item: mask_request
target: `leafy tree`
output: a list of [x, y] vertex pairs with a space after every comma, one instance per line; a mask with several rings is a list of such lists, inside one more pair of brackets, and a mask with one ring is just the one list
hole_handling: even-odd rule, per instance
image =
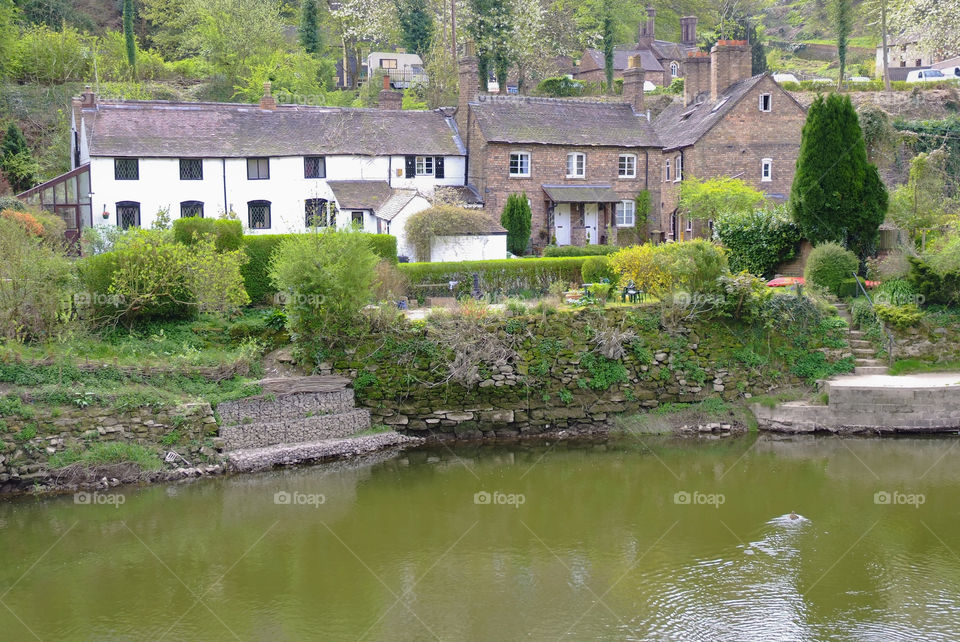
[[521, 256], [526, 253], [530, 239], [532, 215], [530, 206], [525, 193], [520, 194], [514, 193], [509, 195], [501, 216], [501, 225], [508, 231], [507, 248], [513, 255]]
[[920, 241], [921, 249], [925, 249], [926, 231], [944, 225], [960, 208], [960, 203], [947, 196], [946, 152], [942, 149], [927, 153], [922, 152], [911, 160], [908, 183], [899, 187], [891, 195], [889, 212], [891, 220], [901, 229], [907, 232], [913, 242]]
[[957, 19], [959, 6], [957, 0], [889, 0], [889, 14], [890, 24], [892, 32], [922, 34], [919, 45], [930, 53], [949, 52], [957, 52], [960, 48], [958, 38]]
[[134, 5], [133, 0], [123, 0], [122, 19], [125, 42], [127, 61], [135, 76], [136, 72], [136, 59], [137, 49], [133, 26], [134, 20]]
[[411, 52], [422, 55], [428, 50], [434, 29], [433, 17], [427, 0], [397, 0], [396, 5], [402, 41], [405, 48]]
[[299, 30], [299, 41], [305, 51], [311, 54], [319, 54], [322, 49], [321, 35], [319, 29], [317, 0], [303, 0], [301, 7], [301, 14]]
[[743, 180], [726, 177], [704, 180], [699, 180], [694, 177], [684, 177], [680, 189], [680, 206], [691, 218], [701, 220], [717, 219], [723, 213], [751, 213], [765, 201], [763, 193], [749, 186]]
[[873, 253], [878, 237], [878, 230], [885, 217], [888, 203], [888, 195], [875, 166], [867, 161], [865, 143], [856, 113], [848, 96], [832, 94], [826, 97], [818, 96], [810, 106], [803, 130], [800, 150], [790, 200], [794, 218], [806, 238], [815, 244], [833, 241], [838, 242], [855, 251], [862, 259]]
[[604, 2], [604, 13], [602, 19], [602, 40], [604, 59], [604, 64], [607, 92], [611, 94], [614, 93], [614, 44], [613, 19], [609, 2]]
[[845, 79], [846, 57], [849, 35], [852, 28], [852, 11], [851, 0], [832, 0], [832, 4], [830, 13], [836, 32], [839, 66], [838, 89], [842, 88]]
[[744, 14], [737, 14], [732, 18], [718, 24], [713, 33], [700, 38], [700, 47], [708, 52], [716, 42], [723, 38], [738, 40], [745, 40], [751, 45], [751, 74], [756, 75], [767, 71], [766, 50], [763, 43], [764, 39], [764, 29], [759, 20]]
[[509, 60], [506, 50], [506, 31], [509, 25], [509, 9], [506, 0], [470, 0], [470, 13], [467, 25], [467, 32], [475, 42], [479, 73], [480, 89], [486, 92], [490, 70], [494, 71], [498, 81], [502, 70], [505, 81]]
[[25, 138], [16, 123], [11, 122], [0, 145], [0, 168], [16, 194], [28, 189], [36, 183], [36, 177], [39, 172], [39, 168], [31, 153]]
[[831, 242], [817, 245], [811, 252], [805, 265], [804, 278], [807, 283], [823, 287], [838, 295], [842, 281], [852, 278], [859, 265], [857, 257], [850, 251], [845, 249], [839, 244]]
[[0, 0], [0, 79], [4, 79], [9, 71], [7, 67], [13, 55], [17, 30], [15, 22], [19, 14], [18, 8], [13, 4], [13, 0]]

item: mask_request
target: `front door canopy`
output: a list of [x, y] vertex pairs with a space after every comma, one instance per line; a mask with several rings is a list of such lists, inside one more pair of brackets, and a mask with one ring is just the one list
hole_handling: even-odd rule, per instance
[[605, 203], [615, 203], [624, 200], [608, 185], [543, 185], [542, 188], [550, 200], [555, 203], [572, 203], [576, 202]]

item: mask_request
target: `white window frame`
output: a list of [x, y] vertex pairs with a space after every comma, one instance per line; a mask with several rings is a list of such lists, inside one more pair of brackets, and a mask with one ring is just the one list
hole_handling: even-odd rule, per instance
[[634, 154], [620, 154], [618, 158], [618, 177], [626, 179], [631, 178], [636, 178], [637, 162], [637, 156]]
[[683, 160], [682, 154], [676, 157], [675, 163], [674, 182], [678, 182], [682, 181], [682, 175], [683, 165], [682, 158]]
[[435, 172], [435, 162], [433, 156], [416, 156], [415, 161], [415, 176], [434, 176]]
[[693, 232], [693, 223], [692, 219], [688, 217], [686, 221], [685, 232], [685, 233], [690, 234], [694, 233]]
[[665, 182], [669, 182], [671, 179], [671, 159], [667, 158], [664, 165], [664, 177]]
[[[615, 205], [615, 221], [617, 227], [634, 227], [636, 220], [636, 203], [632, 200], [622, 200]], [[629, 215], [629, 223], [628, 220], [628, 213]]]
[[670, 66], [671, 78], [678, 78], [680, 75], [680, 64], [675, 61], [671, 61]]
[[586, 156], [583, 152], [571, 152], [567, 154], [567, 178], [585, 178]]
[[761, 162], [761, 182], [772, 182], [772, 158], [764, 158]]
[[[762, 112], [772, 112], [772, 94], [768, 93], [762, 93], [759, 97], [758, 109]], [[766, 100], [766, 110], [764, 107], [765, 98]]]
[[[524, 151], [515, 151], [510, 153], [508, 163], [508, 175], [512, 178], [527, 178], [531, 176], [532, 164], [532, 156], [530, 152]], [[517, 172], [513, 172], [513, 165], [515, 156], [517, 160]], [[525, 156], [526, 167], [526, 171], [521, 171], [523, 168], [523, 159]]]

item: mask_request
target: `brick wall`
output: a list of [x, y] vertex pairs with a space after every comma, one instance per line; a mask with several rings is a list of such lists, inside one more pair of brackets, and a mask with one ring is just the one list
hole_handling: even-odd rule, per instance
[[[768, 76], [743, 97], [730, 112], [693, 146], [683, 149], [683, 176], [707, 179], [723, 176], [736, 176], [753, 187], [768, 194], [782, 194], [785, 198], [773, 202], [784, 202], [789, 195], [795, 171], [802, 130], [806, 115], [804, 110]], [[664, 179], [664, 161], [670, 157], [673, 173], [678, 150], [660, 153], [656, 176], [661, 188], [661, 210], [665, 217], [677, 207], [677, 191], [680, 185], [673, 182], [674, 173], [668, 184]], [[772, 159], [772, 181], [761, 181], [761, 163], [764, 158]], [[759, 112], [759, 95], [770, 92], [772, 99], [772, 112]], [[669, 221], [661, 221], [663, 231], [668, 229]]]
[[[485, 208], [495, 213], [500, 213], [510, 193], [525, 192], [531, 201], [532, 219], [532, 244], [538, 247], [546, 246], [552, 233], [547, 227], [547, 198], [541, 185], [610, 185], [623, 200], [632, 200], [640, 190], [649, 189], [647, 182], [647, 150], [631, 148], [558, 146], [550, 145], [518, 145], [498, 143], [476, 144], [480, 139], [478, 127], [471, 128], [470, 175], [485, 201]], [[509, 155], [515, 151], [524, 151], [531, 153], [531, 176], [522, 178], [509, 177]], [[567, 154], [571, 152], [583, 152], [586, 156], [585, 178], [566, 178]], [[637, 178], [619, 178], [618, 173], [619, 154], [629, 153], [637, 156]], [[650, 162], [655, 163], [660, 154], [659, 150], [649, 149]], [[656, 174], [651, 174], [652, 188], [657, 190]], [[577, 217], [573, 215], [572, 230], [576, 234]], [[652, 201], [655, 205], [660, 197], [657, 193]], [[575, 234], [570, 240], [574, 245], [578, 238]], [[603, 209], [601, 205], [599, 219], [603, 220]]]

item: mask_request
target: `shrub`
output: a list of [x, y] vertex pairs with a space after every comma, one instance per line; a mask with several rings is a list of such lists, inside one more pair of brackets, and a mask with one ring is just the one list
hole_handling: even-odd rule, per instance
[[769, 210], [759, 210], [742, 213], [733, 212], [720, 214], [714, 222], [714, 230], [716, 237], [729, 251], [730, 270], [737, 272], [745, 270], [758, 276], [770, 277], [778, 264], [794, 257], [796, 247], [801, 239], [799, 227], [790, 220], [786, 212], [781, 208]]
[[814, 248], [808, 258], [805, 269], [804, 276], [807, 283], [822, 287], [839, 296], [841, 282], [852, 277], [859, 267], [859, 263], [855, 254], [836, 243], [824, 243]]
[[881, 321], [898, 329], [904, 329], [916, 326], [923, 317], [923, 313], [916, 304], [898, 305], [877, 304], [875, 308], [876, 315]]
[[669, 267], [664, 263], [661, 247], [650, 244], [644, 244], [621, 249], [609, 257], [610, 264], [615, 273], [619, 275], [621, 282], [632, 281], [638, 289], [644, 292], [660, 298], [671, 289], [672, 277], [669, 271]]
[[861, 297], [854, 300], [851, 309], [852, 323], [861, 329], [864, 329], [877, 323], [877, 316], [870, 302], [865, 297]]
[[0, 333], [7, 338], [22, 340], [45, 340], [54, 336], [64, 326], [69, 308], [69, 302], [76, 283], [70, 260], [61, 248], [47, 243], [21, 225], [19, 221], [0, 216], [0, 256], [4, 257], [0, 263]]
[[557, 97], [567, 97], [584, 95], [585, 87], [583, 82], [569, 78], [565, 76], [553, 77], [543, 79], [537, 86], [536, 92], [541, 95]]
[[552, 283], [559, 281], [565, 283], [582, 283], [581, 267], [585, 259], [581, 257], [549, 258], [511, 259], [480, 261], [420, 263], [400, 264], [399, 269], [410, 281], [412, 294], [450, 295], [449, 282], [457, 283], [451, 292], [455, 295], [469, 295], [473, 286], [473, 274], [478, 275], [481, 291], [513, 295], [523, 290], [534, 290], [538, 292], [546, 292]]
[[911, 303], [922, 303], [922, 301], [917, 301], [917, 294], [912, 284], [908, 281], [904, 279], [892, 279], [881, 284], [874, 298], [876, 304], [905, 305]]
[[397, 243], [397, 237], [387, 234], [368, 234], [367, 239], [373, 252], [379, 257], [395, 264], [398, 260]]
[[589, 256], [608, 255], [620, 250], [620, 247], [612, 245], [598, 245], [575, 246], [571, 245], [563, 246], [550, 245], [545, 248], [543, 254], [544, 257], [572, 257]]
[[92, 60], [85, 50], [96, 50], [96, 38], [79, 33], [74, 27], [65, 26], [57, 32], [44, 25], [34, 25], [24, 29], [16, 46], [11, 66], [11, 75], [17, 82], [46, 85], [62, 83], [71, 80], [83, 80], [92, 77]]
[[174, 239], [178, 242], [187, 245], [191, 245], [203, 236], [207, 235], [215, 239], [216, 250], [220, 252], [238, 250], [243, 246], [243, 229], [240, 221], [227, 219], [213, 219], [198, 217], [188, 217], [175, 220], [172, 225]]
[[417, 213], [409, 218], [405, 226], [406, 237], [415, 250], [416, 258], [421, 261], [429, 261], [431, 257], [431, 247], [434, 239], [439, 236], [455, 234], [478, 234], [488, 232], [494, 223], [487, 212], [450, 205], [440, 204]]
[[406, 294], [409, 286], [409, 281], [405, 276], [398, 268], [396, 264], [388, 260], [381, 260], [376, 267], [376, 274], [374, 296], [377, 301], [397, 301]]
[[378, 260], [371, 248], [365, 233], [352, 230], [328, 230], [313, 234], [289, 235], [279, 246], [270, 263], [270, 276], [275, 286], [286, 295], [287, 326], [292, 338], [299, 348], [310, 350], [328, 338], [339, 339], [353, 332], [361, 310], [370, 300], [375, 276], [374, 269]]
[[582, 277], [584, 282], [599, 283], [605, 279], [610, 283], [615, 283], [617, 279], [617, 275], [612, 268], [608, 259], [606, 256], [591, 256], [586, 258], [581, 268]]
[[[857, 278], [850, 278], [841, 280], [840, 284], [837, 291], [837, 295], [841, 298], [853, 298], [861, 294], [860, 284], [865, 286], [864, 280]], [[859, 280], [860, 285], [857, 284]]]
[[527, 253], [527, 247], [530, 241], [531, 223], [531, 209], [525, 193], [521, 194], [514, 193], [509, 195], [501, 215], [500, 223], [508, 231], [507, 244], [508, 251], [517, 256], [521, 256]]

